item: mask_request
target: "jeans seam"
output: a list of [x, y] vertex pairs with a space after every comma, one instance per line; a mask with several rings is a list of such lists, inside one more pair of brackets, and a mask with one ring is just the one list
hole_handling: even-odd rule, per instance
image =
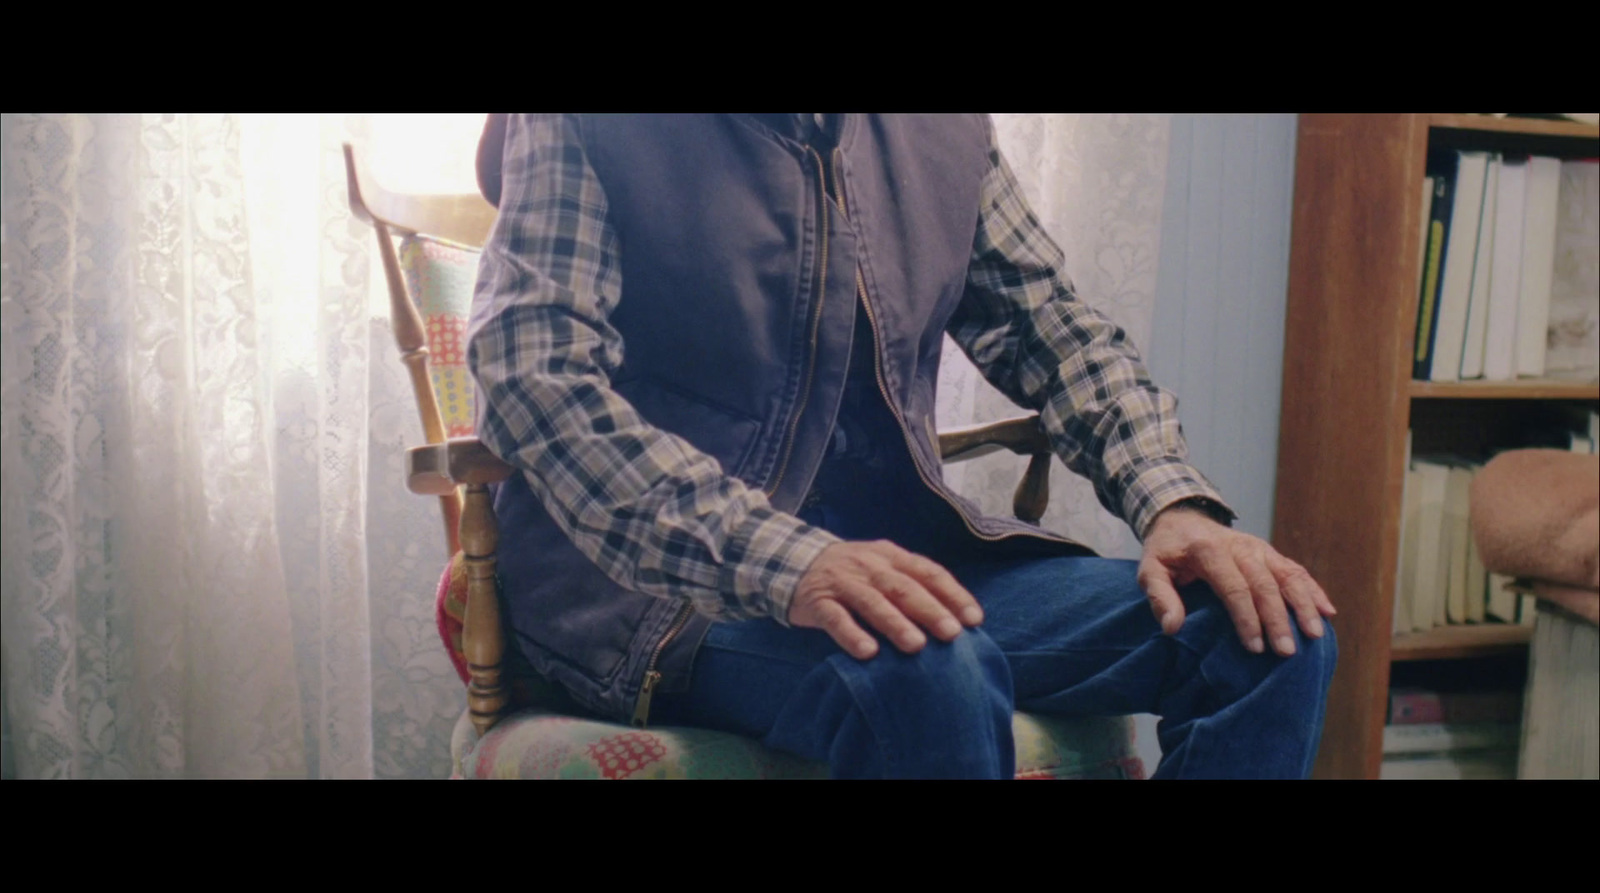
[[[844, 686], [870, 735], [883, 762], [882, 770], [885, 777], [894, 777], [890, 768], [899, 764], [898, 754], [892, 751], [874, 720], [872, 713], [863, 701], [862, 693], [851, 675], [841, 670], [833, 660], [825, 660], [825, 664]], [[861, 687], [868, 689], [869, 700], [876, 704], [876, 700], [870, 682], [864, 682]]]

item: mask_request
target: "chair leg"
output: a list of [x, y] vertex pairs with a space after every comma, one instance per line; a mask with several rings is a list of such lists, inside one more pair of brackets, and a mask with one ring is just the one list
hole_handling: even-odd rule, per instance
[[480, 737], [488, 732], [499, 720], [507, 705], [508, 695], [502, 679], [502, 664], [505, 648], [505, 636], [501, 623], [496, 574], [497, 525], [487, 484], [468, 484], [466, 490], [460, 536], [468, 577], [468, 599], [464, 621], [463, 646], [471, 679], [467, 688], [471, 720]]

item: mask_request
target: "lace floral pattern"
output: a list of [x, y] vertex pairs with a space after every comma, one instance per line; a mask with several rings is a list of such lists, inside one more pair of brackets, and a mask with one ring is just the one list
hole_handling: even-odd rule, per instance
[[[994, 115], [998, 140], [1036, 215], [1066, 254], [1066, 270], [1081, 297], [1122, 325], [1136, 346], [1149, 344], [1159, 251], [1160, 218], [1166, 170], [1169, 117], [1157, 115], [1005, 115]], [[1090, 484], [1056, 464], [1052, 474], [1049, 508], [1040, 523], [1112, 556], [1137, 557], [1139, 545], [1122, 520], [1099, 505]], [[986, 382], [947, 338], [939, 382], [938, 419], [941, 430], [1018, 416], [1023, 412]], [[1026, 459], [1001, 453], [946, 467], [946, 478], [956, 490], [992, 514], [1009, 515], [1013, 491], [1026, 466]]]

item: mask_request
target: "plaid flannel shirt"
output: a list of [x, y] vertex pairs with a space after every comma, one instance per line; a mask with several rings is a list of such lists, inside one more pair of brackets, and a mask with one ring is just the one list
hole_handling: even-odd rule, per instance
[[[469, 339], [469, 363], [480, 386], [478, 433], [490, 449], [524, 471], [533, 492], [578, 548], [619, 584], [643, 593], [690, 599], [701, 613], [725, 619], [770, 616], [785, 622], [794, 589], [811, 562], [838, 538], [771, 507], [763, 493], [724, 473], [718, 463], [679, 437], [650, 425], [608, 385], [623, 356], [622, 338], [607, 320], [622, 295], [617, 243], [601, 185], [589, 166], [570, 115], [512, 116], [506, 132], [500, 214], [482, 255]], [[1056, 451], [1069, 468], [1093, 482], [1099, 501], [1143, 536], [1156, 513], [1186, 498], [1222, 498], [1189, 464], [1172, 394], [1156, 387], [1122, 329], [1078, 298], [1061, 270], [1063, 255], [1030, 212], [990, 127], [990, 162], [964, 298], [946, 330], [992, 384], [1018, 404], [1038, 410]]]

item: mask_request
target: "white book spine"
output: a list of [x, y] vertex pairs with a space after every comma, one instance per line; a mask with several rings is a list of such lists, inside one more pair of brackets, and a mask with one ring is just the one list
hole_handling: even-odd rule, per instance
[[1468, 318], [1464, 339], [1460, 378], [1468, 380], [1483, 378], [1484, 352], [1488, 313], [1493, 251], [1494, 224], [1501, 160], [1498, 156], [1490, 160], [1487, 171], [1483, 207], [1479, 222], [1468, 306]]
[[1408, 429], [1406, 441], [1406, 463], [1404, 468], [1400, 535], [1394, 591], [1393, 620], [1392, 632], [1397, 635], [1411, 631], [1411, 607], [1413, 586], [1415, 545], [1416, 541], [1417, 474], [1411, 467], [1412, 432]]
[[1558, 159], [1547, 157], [1533, 157], [1528, 162], [1519, 308], [1517, 329], [1516, 370], [1519, 377], [1540, 377], [1544, 376], [1555, 247], [1555, 237], [1560, 179], [1560, 163]]
[[1467, 621], [1473, 623], [1480, 623], [1485, 621], [1488, 575], [1474, 540], [1469, 534], [1469, 554], [1467, 600]]
[[1488, 321], [1485, 345], [1484, 378], [1493, 381], [1509, 380], [1515, 377], [1516, 330], [1521, 279], [1522, 229], [1526, 196], [1527, 162], [1507, 159], [1503, 164], [1498, 185]]
[[1505, 623], [1517, 623], [1517, 593], [1510, 591], [1505, 587], [1513, 581], [1511, 577], [1491, 572], [1488, 583], [1489, 592], [1486, 609], [1488, 615]]
[[1546, 376], [1583, 381], [1600, 381], [1600, 162], [1575, 159], [1561, 164], [1555, 258], [1549, 315], [1546, 366]]
[[1417, 547], [1412, 609], [1412, 630], [1417, 631], [1427, 630], [1441, 622], [1444, 615], [1443, 592], [1448, 577], [1441, 574], [1448, 567], [1445, 560], [1447, 539], [1444, 535], [1444, 505], [1449, 469], [1437, 463], [1419, 461], [1416, 465], [1419, 475], [1419, 498]]
[[1446, 508], [1446, 525], [1449, 538], [1446, 611], [1447, 623], [1460, 624], [1467, 622], [1468, 581], [1470, 560], [1469, 545], [1471, 537], [1468, 508], [1472, 471], [1463, 465], [1449, 469]]
[[1397, 621], [1401, 632], [1407, 632], [1428, 627], [1418, 622], [1419, 599], [1417, 594], [1418, 578], [1418, 557], [1421, 520], [1421, 472], [1414, 467], [1408, 469], [1403, 520], [1402, 567], [1398, 595], [1399, 604]]
[[1452, 208], [1441, 291], [1438, 299], [1437, 320], [1430, 379], [1436, 381], [1449, 381], [1458, 379], [1467, 320], [1467, 303], [1469, 299], [1478, 220], [1481, 216], [1489, 154], [1482, 152], [1459, 152], [1455, 199]]

